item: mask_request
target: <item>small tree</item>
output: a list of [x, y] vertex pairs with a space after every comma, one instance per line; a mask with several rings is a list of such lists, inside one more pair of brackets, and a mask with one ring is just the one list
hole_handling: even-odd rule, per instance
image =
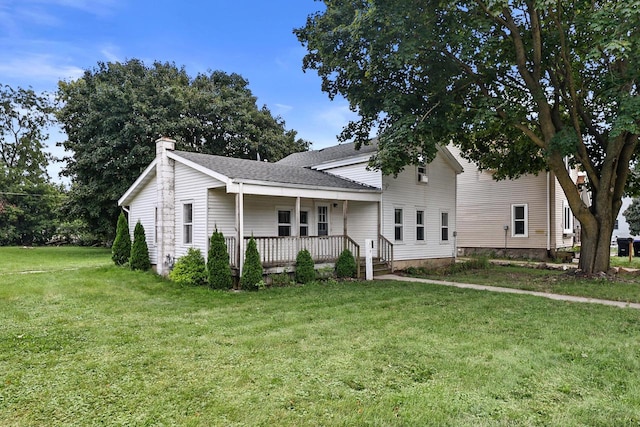
[[314, 262], [309, 251], [307, 249], [303, 249], [297, 254], [296, 261], [296, 269], [295, 273], [297, 282], [304, 284], [308, 283], [314, 280], [316, 276]]
[[209, 286], [215, 289], [230, 289], [232, 286], [232, 278], [228, 251], [223, 234], [216, 229], [210, 239], [210, 245], [208, 253], [207, 266], [208, 278]]
[[357, 270], [355, 259], [353, 255], [349, 249], [344, 249], [340, 255], [336, 263], [336, 274], [338, 278], [348, 278], [355, 277]]
[[192, 247], [188, 249], [188, 250], [186, 255], [178, 259], [173, 269], [169, 274], [169, 278], [173, 281], [183, 286], [192, 285], [196, 286], [207, 285], [207, 274], [205, 261], [200, 250]]
[[112, 246], [112, 259], [116, 265], [123, 265], [128, 262], [131, 254], [131, 239], [129, 233], [128, 223], [123, 212], [121, 212], [118, 218], [116, 236]]
[[241, 279], [241, 287], [248, 290], [258, 290], [259, 288], [258, 284], [262, 279], [263, 270], [259, 254], [255, 240], [252, 235], [247, 246], [245, 257], [244, 267]]
[[139, 220], [134, 228], [134, 240], [131, 249], [130, 266], [132, 270], [141, 270], [145, 271], [150, 269], [151, 266], [144, 228]]
[[636, 236], [640, 235], [640, 199], [634, 198], [631, 204], [623, 213], [627, 222], [629, 224], [630, 234]]

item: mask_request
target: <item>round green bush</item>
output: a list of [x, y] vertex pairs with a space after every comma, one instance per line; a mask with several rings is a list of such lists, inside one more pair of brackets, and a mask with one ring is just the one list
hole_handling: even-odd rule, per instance
[[134, 240], [131, 247], [130, 266], [132, 270], [140, 270], [144, 271], [149, 270], [151, 266], [144, 228], [139, 220], [134, 229]]
[[169, 278], [173, 281], [183, 286], [198, 286], [207, 284], [207, 274], [205, 261], [200, 250], [193, 248], [189, 248], [186, 255], [179, 258], [175, 264], [173, 269], [169, 274]]
[[356, 276], [357, 270], [357, 266], [353, 255], [349, 249], [344, 249], [340, 255], [336, 263], [336, 274], [338, 278], [351, 278]]
[[232, 280], [231, 270], [228, 251], [223, 234], [216, 230], [212, 235], [210, 239], [210, 245], [207, 260], [207, 269], [209, 286], [215, 289], [230, 289], [233, 283]]
[[307, 249], [303, 249], [297, 254], [296, 261], [296, 268], [295, 272], [296, 280], [299, 283], [305, 284], [315, 280], [316, 276], [314, 263], [310, 253]]
[[256, 242], [252, 236], [247, 246], [244, 265], [241, 280], [241, 288], [248, 290], [258, 290], [262, 281], [263, 284], [263, 271], [259, 253], [257, 249]]
[[125, 216], [123, 212], [121, 212], [118, 219], [117, 224], [116, 235], [112, 247], [112, 259], [116, 265], [123, 265], [128, 262], [131, 254], [131, 237], [130, 239], [128, 224]]

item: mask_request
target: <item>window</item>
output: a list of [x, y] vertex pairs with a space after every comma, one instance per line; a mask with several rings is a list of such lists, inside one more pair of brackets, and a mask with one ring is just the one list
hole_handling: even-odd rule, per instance
[[427, 166], [417, 166], [417, 182], [421, 184], [427, 184], [428, 182], [428, 170]]
[[416, 213], [416, 240], [419, 241], [424, 241], [425, 239], [424, 217], [424, 211], [422, 210], [417, 210]]
[[525, 204], [521, 205], [512, 205], [512, 237], [528, 237], [528, 206]]
[[281, 237], [287, 236], [291, 236], [291, 210], [278, 210], [277, 214], [278, 224], [278, 236]]
[[193, 241], [193, 203], [187, 203], [183, 205], [183, 240], [184, 244], [191, 244]]
[[619, 228], [619, 220], [616, 219], [614, 225], [614, 230], [618, 230]]
[[318, 236], [328, 236], [328, 206], [317, 206], [317, 232]]
[[308, 216], [308, 211], [300, 211], [299, 226], [299, 236], [304, 237], [309, 236]]
[[570, 208], [567, 201], [563, 201], [563, 229], [565, 234], [568, 233], [573, 233], [573, 216]]
[[445, 242], [449, 241], [449, 231], [448, 216], [448, 212], [441, 212], [441, 242]]
[[403, 239], [403, 210], [401, 209], [395, 209], [394, 214], [394, 219], [395, 229], [394, 233], [396, 242], [397, 241], [402, 241]]

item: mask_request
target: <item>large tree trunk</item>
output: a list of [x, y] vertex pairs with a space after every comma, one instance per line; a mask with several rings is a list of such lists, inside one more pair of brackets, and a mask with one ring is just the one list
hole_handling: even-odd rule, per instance
[[611, 224], [605, 224], [607, 221], [600, 222], [596, 221], [587, 221], [582, 224], [581, 248], [580, 252], [579, 269], [586, 274], [590, 274], [608, 271], [610, 264], [610, 247], [613, 228]]

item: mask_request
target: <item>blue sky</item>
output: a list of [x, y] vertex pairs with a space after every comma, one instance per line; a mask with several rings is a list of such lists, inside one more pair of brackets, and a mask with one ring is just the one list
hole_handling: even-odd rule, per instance
[[[286, 121], [286, 128], [298, 130], [298, 136], [313, 142], [312, 148], [316, 149], [337, 143], [336, 135], [353, 115], [343, 99], [332, 101], [320, 89], [320, 80], [316, 72], [302, 72], [302, 58], [306, 52], [291, 31], [305, 24], [308, 15], [323, 8], [323, 3], [311, 0], [186, 0], [0, 0], [0, 84], [33, 88], [39, 91], [55, 91], [59, 80], [72, 80], [81, 76], [83, 70], [95, 67], [98, 62], [121, 61], [137, 58], [150, 65], [154, 60], [174, 62], [178, 66], [184, 66], [191, 76], [211, 70], [239, 73], [249, 81], [249, 88], [258, 99], [257, 106], [267, 105], [274, 115], [279, 115]], [[50, 147], [65, 136], [52, 129]], [[62, 155], [59, 149], [51, 148], [55, 155]], [[51, 169], [54, 176], [59, 166]]]

